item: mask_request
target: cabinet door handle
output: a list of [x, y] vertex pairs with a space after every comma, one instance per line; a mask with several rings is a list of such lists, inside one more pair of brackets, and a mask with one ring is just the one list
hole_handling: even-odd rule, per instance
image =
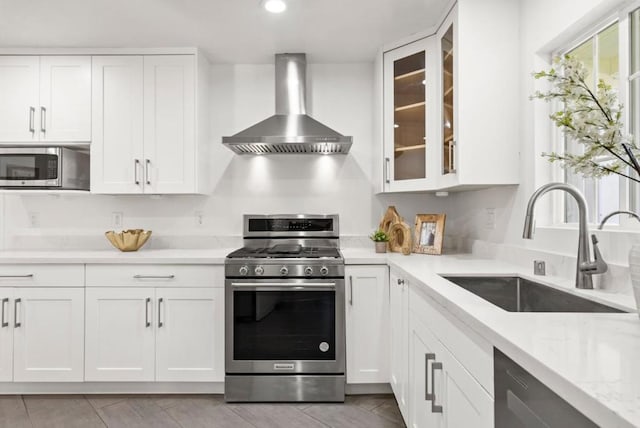
[[435, 354], [433, 353], [426, 353], [425, 356], [425, 401], [431, 401], [435, 399], [435, 395], [433, 391], [433, 383], [432, 386], [432, 393], [429, 393], [429, 361], [431, 360], [435, 361]]
[[436, 405], [435, 379], [435, 370], [442, 370], [444, 365], [440, 362], [436, 362], [434, 361], [431, 366], [431, 374], [432, 396], [432, 413], [443, 413], [443, 405]]
[[6, 309], [9, 303], [9, 298], [5, 298], [3, 299], [2, 300], [2, 306], [1, 313], [2, 311], [1, 318], [1, 328], [4, 328], [9, 326], [9, 320], [5, 321], [5, 317]]
[[351, 275], [349, 278], [350, 282], [349, 293], [349, 305], [353, 306], [353, 278]]
[[34, 274], [27, 274], [23, 275], [0, 275], [0, 278], [33, 278], [34, 276]]
[[146, 298], [145, 307], [145, 327], [147, 327], [147, 328], [151, 326], [151, 323], [149, 319], [149, 306], [151, 302], [151, 298]]
[[384, 174], [386, 183], [390, 183], [390, 158], [386, 157], [385, 160]]
[[134, 159], [134, 181], [136, 185], [139, 185], [140, 183], [139, 176], [138, 176], [140, 164], [140, 160], [138, 159]]
[[456, 144], [455, 140], [453, 140], [449, 142], [448, 146], [449, 156], [448, 169], [449, 173], [454, 173], [456, 172], [455, 165], [454, 152], [454, 148]]
[[138, 275], [140, 274], [132, 276], [135, 279], [174, 279], [176, 275]]
[[18, 322], [18, 307], [19, 303], [21, 306], [21, 298], [19, 298], [14, 301], [14, 327], [17, 328], [21, 327], [22, 323]]
[[34, 121], [35, 119], [35, 107], [31, 106], [29, 108], [29, 130], [32, 134], [35, 133]]
[[161, 311], [161, 306], [163, 303], [163, 298], [159, 298], [158, 303], [158, 326], [159, 328], [163, 327], [164, 323], [162, 322]]
[[46, 133], [46, 108], [43, 106], [41, 106], [40, 116], [41, 124], [41, 132]]
[[147, 185], [151, 185], [150, 172], [150, 167], [151, 163], [150, 159], [146, 159], [145, 162], [145, 180]]

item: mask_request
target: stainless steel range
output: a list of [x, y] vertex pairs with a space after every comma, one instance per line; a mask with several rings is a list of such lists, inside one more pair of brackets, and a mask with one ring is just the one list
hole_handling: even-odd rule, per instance
[[337, 215], [244, 215], [244, 247], [228, 255], [225, 263], [226, 335], [226, 360], [225, 397], [226, 401], [285, 401], [290, 402], [307, 401], [344, 402], [345, 386], [345, 330], [344, 315], [345, 307], [344, 260], [339, 250], [339, 224]]

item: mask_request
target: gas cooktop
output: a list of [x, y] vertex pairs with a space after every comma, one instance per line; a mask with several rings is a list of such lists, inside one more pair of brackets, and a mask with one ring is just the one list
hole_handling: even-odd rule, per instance
[[297, 244], [278, 244], [268, 247], [244, 247], [229, 254], [227, 258], [333, 258], [333, 259], [341, 257], [339, 249], [330, 247], [322, 247], [304, 246]]

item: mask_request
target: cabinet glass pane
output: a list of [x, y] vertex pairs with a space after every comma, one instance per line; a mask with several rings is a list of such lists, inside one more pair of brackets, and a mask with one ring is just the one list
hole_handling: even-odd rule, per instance
[[426, 177], [426, 155], [425, 151], [426, 143], [425, 135], [426, 130], [425, 111], [426, 92], [425, 87], [425, 51], [394, 61], [394, 180], [420, 179]]
[[443, 174], [455, 173], [454, 152], [455, 137], [454, 132], [454, 56], [453, 26], [450, 27], [441, 39], [442, 57], [442, 94], [443, 122], [442, 126], [443, 150]]

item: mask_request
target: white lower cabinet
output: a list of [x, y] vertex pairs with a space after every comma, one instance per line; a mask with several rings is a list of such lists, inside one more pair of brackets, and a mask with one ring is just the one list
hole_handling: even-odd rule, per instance
[[86, 358], [85, 381], [154, 381], [155, 343], [152, 303], [155, 297], [153, 288], [88, 288], [86, 292]]
[[387, 265], [367, 265], [365, 266], [347, 266], [345, 271], [346, 285], [346, 323], [347, 383], [355, 384], [372, 383], [389, 383], [389, 293], [388, 270]]
[[2, 320], [0, 326], [0, 381], [31, 382], [74, 382], [83, 380], [84, 344], [84, 288], [10, 288], [0, 288], [0, 295]]
[[432, 385], [429, 385], [429, 371], [434, 367], [431, 363], [435, 362], [436, 350], [434, 349], [435, 339], [427, 329], [425, 328], [412, 317], [409, 335], [409, 355], [410, 365], [409, 370], [411, 377], [409, 396], [410, 402], [408, 407], [410, 408], [409, 421], [409, 426], [413, 428], [428, 427], [434, 427], [439, 426], [437, 416], [432, 410], [432, 403], [430, 395], [433, 391]]
[[396, 272], [391, 271], [390, 276], [390, 339], [391, 343], [390, 352], [390, 383], [398, 404], [401, 413], [406, 422], [408, 419], [408, 407], [409, 345], [409, 312], [408, 289], [408, 282], [400, 277]]
[[494, 426], [493, 410], [494, 400], [483, 388], [416, 316], [411, 313], [411, 348], [410, 381], [411, 385], [410, 426], [414, 428], [429, 427], [468, 427], [489, 428]]
[[12, 327], [13, 315], [13, 308], [12, 304], [14, 300], [14, 295], [13, 288], [0, 288], [0, 382], [11, 382], [13, 379], [13, 331]]
[[391, 385], [405, 422], [412, 428], [450, 427], [454, 428], [471, 426], [482, 428], [494, 427], [494, 400], [490, 392], [493, 388], [492, 347], [474, 333], [458, 325], [447, 312], [422, 294], [421, 284], [409, 283], [399, 271], [392, 270], [390, 274], [391, 375]]
[[97, 287], [87, 289], [86, 333], [87, 339], [85, 381], [178, 381], [201, 382], [222, 381], [224, 376], [223, 328], [224, 324], [224, 293], [222, 288], [144, 288]]
[[224, 350], [222, 345], [224, 341], [224, 290], [220, 288], [169, 288], [156, 290], [158, 312], [157, 316], [156, 353], [156, 381], [222, 381], [224, 377]]

